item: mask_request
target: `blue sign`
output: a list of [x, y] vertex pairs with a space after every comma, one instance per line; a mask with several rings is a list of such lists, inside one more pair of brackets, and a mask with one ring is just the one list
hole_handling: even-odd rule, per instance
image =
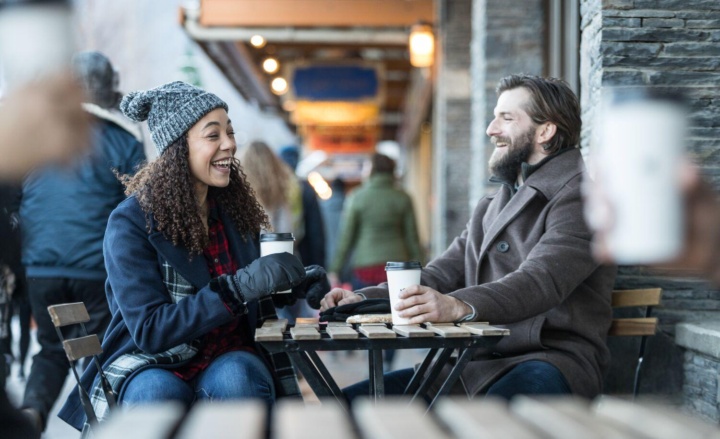
[[354, 101], [375, 98], [379, 90], [376, 68], [363, 66], [324, 66], [299, 66], [295, 68], [292, 84], [296, 99], [314, 101]]

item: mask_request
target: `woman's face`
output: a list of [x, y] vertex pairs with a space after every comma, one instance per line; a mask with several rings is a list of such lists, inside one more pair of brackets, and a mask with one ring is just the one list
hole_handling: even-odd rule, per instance
[[224, 109], [219, 108], [210, 112], [197, 122], [188, 132], [187, 138], [189, 150], [189, 163], [191, 173], [195, 180], [196, 188], [200, 188], [209, 186], [216, 187], [226, 187], [230, 181], [231, 164], [236, 150], [236, 145], [233, 128], [227, 113]]

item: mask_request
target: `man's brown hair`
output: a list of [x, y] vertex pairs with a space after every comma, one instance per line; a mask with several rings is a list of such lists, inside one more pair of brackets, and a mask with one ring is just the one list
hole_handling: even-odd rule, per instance
[[565, 81], [559, 79], [520, 74], [506, 76], [499, 81], [496, 91], [498, 95], [506, 91], [522, 87], [530, 92], [531, 98], [525, 110], [536, 125], [548, 122], [556, 124], [557, 132], [543, 148], [550, 153], [554, 153], [564, 148], [575, 148], [579, 146], [581, 127], [580, 106], [576, 96]]

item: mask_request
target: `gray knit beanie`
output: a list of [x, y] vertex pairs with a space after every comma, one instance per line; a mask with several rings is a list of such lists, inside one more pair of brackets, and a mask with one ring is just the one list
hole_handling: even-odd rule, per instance
[[214, 109], [221, 108], [228, 110], [227, 104], [215, 95], [192, 85], [180, 81], [176, 81], [145, 91], [137, 91], [131, 92], [124, 97], [120, 105], [121, 111], [128, 117], [139, 122], [146, 120], [154, 142], [160, 155], [174, 142], [186, 132], [200, 119]]

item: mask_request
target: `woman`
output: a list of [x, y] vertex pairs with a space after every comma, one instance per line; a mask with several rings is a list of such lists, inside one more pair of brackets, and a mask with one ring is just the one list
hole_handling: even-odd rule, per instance
[[[103, 244], [108, 277], [106, 293], [113, 316], [103, 341], [102, 366], [121, 405], [129, 406], [175, 399], [188, 406], [199, 400], [259, 398], [272, 403], [276, 395], [298, 395], [297, 382], [287, 357], [274, 355], [271, 361], [254, 341], [254, 330], [267, 318], [275, 318], [272, 293], [294, 287], [294, 292], [305, 288], [310, 281], [298, 259], [287, 253], [259, 258], [258, 233], [268, 222], [234, 157], [236, 146], [227, 107], [217, 96], [182, 82], [173, 82], [148, 91], [129, 93], [120, 104], [124, 114], [138, 122], [146, 119], [160, 157], [137, 172], [133, 178], [124, 178], [129, 196], [112, 212]], [[98, 386], [97, 371], [92, 362], [80, 380], [90, 395], [99, 421], [107, 416], [107, 404]], [[73, 391], [58, 416], [80, 430], [86, 420], [77, 393]]]
[[375, 153], [370, 159], [370, 168], [369, 177], [361, 187], [352, 193], [345, 204], [337, 249], [331, 265], [329, 277], [334, 285], [339, 282], [338, 275], [352, 253], [352, 284], [353, 290], [386, 282], [385, 265], [387, 261], [421, 261], [422, 256], [412, 201], [408, 194], [395, 186], [394, 176], [395, 162], [387, 156]]
[[296, 241], [299, 241], [304, 233], [304, 228], [302, 222], [302, 203], [300, 187], [294, 175], [290, 169], [264, 142], [256, 141], [242, 149], [239, 157], [249, 184], [253, 189], [259, 202], [267, 214], [273, 230], [277, 232], [290, 232], [294, 234]]

